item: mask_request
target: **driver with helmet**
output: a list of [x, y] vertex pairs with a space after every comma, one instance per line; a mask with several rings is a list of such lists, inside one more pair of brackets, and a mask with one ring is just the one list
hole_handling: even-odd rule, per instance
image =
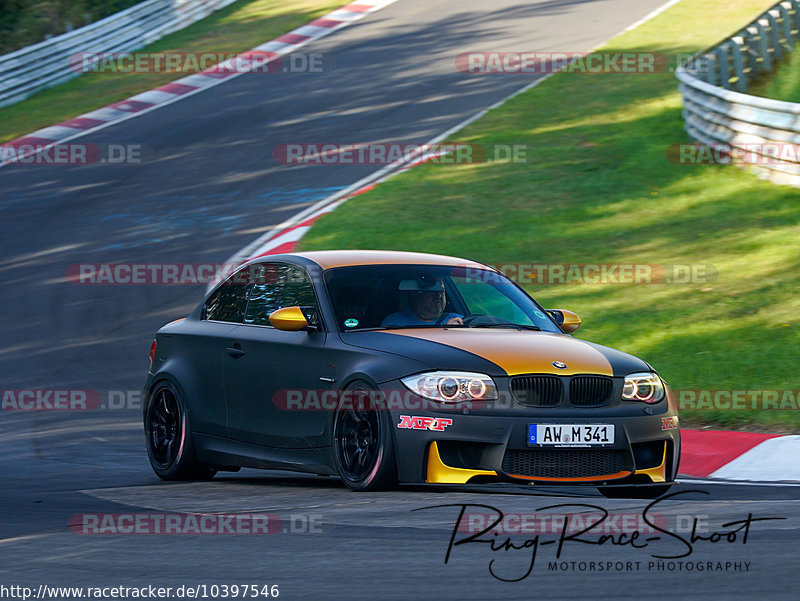
[[407, 292], [409, 309], [393, 313], [384, 318], [380, 327], [427, 325], [462, 325], [464, 316], [451, 312], [443, 313], [446, 305], [446, 297], [444, 285], [441, 279], [428, 275], [422, 275], [412, 280], [401, 280], [398, 289]]

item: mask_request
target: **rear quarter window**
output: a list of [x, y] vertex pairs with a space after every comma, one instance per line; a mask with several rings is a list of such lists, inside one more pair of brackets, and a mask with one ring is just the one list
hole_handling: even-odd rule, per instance
[[209, 320], [236, 323], [243, 323], [247, 302], [247, 295], [251, 285], [248, 276], [249, 267], [237, 272], [225, 281], [209, 298], [205, 303], [203, 319]]

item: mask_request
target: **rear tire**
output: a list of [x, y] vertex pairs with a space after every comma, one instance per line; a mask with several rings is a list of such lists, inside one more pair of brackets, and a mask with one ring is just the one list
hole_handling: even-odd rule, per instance
[[666, 485], [637, 487], [633, 486], [629, 487], [598, 487], [598, 491], [607, 498], [614, 499], [654, 499], [661, 496], [669, 491], [672, 485], [668, 484]]
[[208, 465], [198, 460], [194, 446], [185, 403], [176, 387], [168, 381], [160, 381], [151, 391], [144, 417], [147, 450], [151, 466], [156, 474], [164, 480], [208, 480], [215, 475], [216, 471]]
[[343, 481], [351, 490], [363, 492], [394, 489], [398, 483], [395, 451], [391, 428], [391, 422], [389, 413], [376, 405], [371, 398], [372, 389], [364, 382], [356, 382], [345, 388], [348, 393], [346, 406], [337, 410], [334, 416], [333, 429], [333, 451], [336, 467]]

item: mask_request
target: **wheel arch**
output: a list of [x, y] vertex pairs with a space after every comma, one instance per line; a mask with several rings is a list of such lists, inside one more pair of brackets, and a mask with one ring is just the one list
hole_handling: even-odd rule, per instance
[[[343, 391], [352, 385], [359, 382], [364, 382], [372, 391], [381, 392], [380, 384], [369, 374], [363, 371], [357, 371], [349, 374], [341, 381], [339, 389]], [[385, 411], [388, 415], [386, 422], [392, 447], [394, 449], [393, 458], [395, 473], [399, 473], [400, 467], [400, 454], [398, 451], [398, 442], [393, 420], [390, 412], [387, 408]], [[330, 445], [336, 445], [334, 429], [334, 423], [336, 416], [336, 411], [331, 411], [329, 416], [328, 427], [330, 435]], [[331, 465], [336, 470], [336, 464]]]
[[[175, 373], [181, 366], [180, 362], [170, 358], [165, 361], [159, 368], [157, 372], [151, 374], [144, 388], [143, 395], [143, 414], [145, 414], [153, 391], [160, 383], [166, 381], [173, 385], [179, 394], [184, 406], [189, 426], [194, 426], [192, 419], [194, 413], [192, 405], [192, 395], [188, 394], [187, 387], [184, 383], [187, 376], [191, 381], [191, 377], [188, 373], [182, 378]], [[194, 432], [197, 429], [192, 428]]]

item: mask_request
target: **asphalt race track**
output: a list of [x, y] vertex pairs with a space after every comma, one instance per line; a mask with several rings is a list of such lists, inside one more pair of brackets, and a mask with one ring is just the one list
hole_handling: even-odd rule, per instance
[[[666, 534], [639, 549], [648, 533], [630, 544], [565, 542], [554, 571], [558, 531], [541, 532], [536, 560], [529, 576], [517, 582], [501, 582], [523, 576], [531, 563], [531, 548], [492, 551], [488, 543], [455, 545], [444, 563], [460, 506], [413, 510], [443, 504], [483, 504], [513, 516], [506, 531], [518, 547], [535, 535], [512, 532], [518, 514], [598, 513], [595, 508], [544, 507], [572, 502], [601, 506], [621, 522], [637, 524], [647, 502], [604, 500], [591, 489], [504, 486], [469, 490], [419, 487], [392, 493], [354, 494], [335, 479], [250, 470], [220, 475], [210, 483], [161, 483], [150, 470], [144, 448], [137, 393], [144, 380], [149, 344], [157, 327], [188, 312], [202, 298], [204, 286], [76, 285], [64, 277], [69, 265], [85, 263], [219, 263], [291, 214], [377, 170], [376, 166], [285, 166], [273, 160], [273, 147], [286, 142], [373, 142], [422, 143], [533, 80], [524, 74], [487, 77], [459, 73], [453, 57], [466, 51], [586, 51], [609, 38], [662, 4], [660, 0], [547, 1], [402, 0], [354, 25], [301, 49], [324, 55], [332, 68], [323, 73], [246, 75], [166, 107], [81, 138], [86, 143], [143, 145], [146, 159], [141, 165], [11, 166], [0, 168], [0, 289], [0, 368], [3, 389], [78, 389], [95, 391], [114, 406], [92, 411], [0, 412], [0, 581], [28, 586], [191, 586], [219, 584], [278, 584], [281, 599], [578, 599], [705, 598], [795, 599], [800, 551], [800, 486], [685, 482], [672, 490], [682, 494], [651, 509], [655, 522], [689, 536], [695, 517], [700, 537], [723, 533], [719, 542], [696, 540], [689, 556], [670, 560], [651, 557], [684, 555], [689, 546]], [[78, 534], [83, 514], [177, 513], [270, 513], [276, 533], [224, 535]], [[751, 522], [746, 544], [741, 522], [749, 517], [786, 519]], [[465, 509], [467, 515], [491, 512], [486, 507]]]
[[[671, 598], [738, 599], [796, 599], [796, 559], [800, 550], [799, 486], [682, 483], [672, 491], [696, 491], [660, 503], [648, 513], [652, 522], [690, 539], [692, 525], [697, 518], [697, 534], [707, 537], [742, 527], [721, 525], [752, 518], [781, 517], [789, 519], [753, 522], [745, 545], [740, 530], [734, 542], [696, 540], [690, 557], [660, 561], [651, 555], [683, 555], [689, 547], [667, 535], [640, 550], [607, 542], [601, 546], [566, 541], [556, 572], [549, 569], [555, 559], [556, 545], [561, 526], [538, 516], [582, 512], [598, 517], [600, 510], [584, 507], [544, 508], [565, 503], [595, 504], [611, 514], [596, 532], [632, 537], [647, 502], [602, 499], [592, 489], [509, 486], [471, 489], [412, 488], [390, 493], [359, 494], [348, 491], [336, 479], [249, 470], [233, 475], [220, 474], [210, 483], [160, 483], [152, 474], [141, 450], [141, 426], [136, 416], [104, 415], [99, 418], [63, 418], [51, 413], [31, 419], [21, 414], [5, 416], [0, 426], [0, 453], [5, 481], [0, 496], [2, 509], [2, 580], [28, 586], [191, 586], [240, 583], [278, 584], [282, 599], [533, 599], [584, 599], [601, 593], [611, 599]], [[276, 534], [200, 535], [127, 535], [106, 524], [80, 535], [66, 526], [81, 523], [80, 514], [192, 513], [267, 513], [279, 525]], [[536, 561], [530, 575], [516, 584], [499, 581], [488, 572], [491, 560], [497, 575], [508, 580], [523, 577], [531, 563], [531, 549], [493, 552], [480, 543], [456, 545], [446, 566], [444, 560], [460, 507], [414, 510], [441, 504], [489, 505], [506, 514], [506, 532], [519, 548], [543, 527]], [[589, 571], [590, 562], [612, 562], [611, 571]], [[464, 514], [489, 514], [490, 508], [468, 507]], [[638, 544], [655, 533], [644, 526]], [[707, 571], [708, 562], [722, 567], [722, 571]], [[580, 538], [598, 543], [599, 537], [586, 534]], [[569, 535], [580, 525], [571, 521]]]

